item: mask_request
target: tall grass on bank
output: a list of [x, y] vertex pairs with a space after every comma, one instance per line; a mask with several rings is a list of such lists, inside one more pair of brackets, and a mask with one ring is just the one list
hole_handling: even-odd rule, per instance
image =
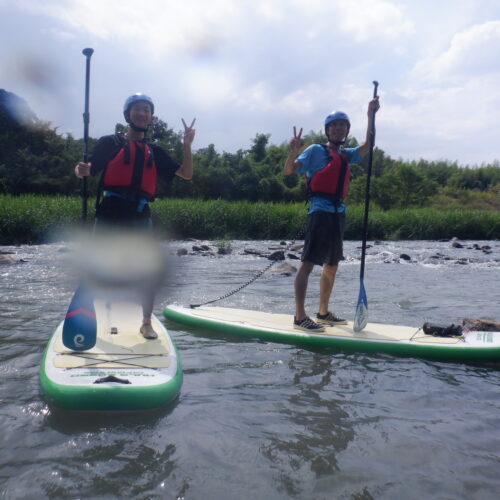
[[267, 239], [294, 238], [300, 236], [305, 220], [305, 204], [284, 204], [242, 201], [238, 202], [231, 202], [219, 200], [185, 200], [173, 199], [154, 202], [154, 217], [156, 227], [169, 228], [170, 236], [175, 239], [189, 237], [204, 239], [224, 238], [235, 239]]
[[[231, 202], [219, 200], [166, 199], [155, 201], [152, 205], [155, 226], [162, 236], [168, 236], [175, 239], [192, 238], [207, 239], [301, 239], [306, 219], [306, 207], [305, 203], [284, 204], [257, 202]], [[495, 211], [419, 208], [384, 211], [375, 208], [370, 211], [368, 238], [384, 240], [391, 239], [448, 239], [454, 237], [462, 239], [500, 239], [500, 213]], [[80, 226], [81, 200], [76, 197], [58, 197], [27, 195], [20, 196], [0, 195], [0, 244], [39, 243], [62, 237], [58, 230]], [[348, 207], [345, 238], [349, 240], [360, 240], [362, 231], [363, 206]], [[93, 202], [89, 199], [89, 214], [93, 212]]]
[[[212, 239], [221, 237], [237, 239], [298, 239], [302, 237], [305, 225], [307, 206], [301, 203], [285, 204], [240, 202], [187, 200], [160, 200], [154, 210], [158, 226], [171, 228], [173, 238], [191, 237], [203, 239]], [[443, 210], [428, 208], [411, 208], [413, 209], [383, 211], [379, 209], [370, 210], [368, 238], [385, 240], [414, 239], [442, 239], [456, 237], [463, 239], [500, 239], [500, 213], [488, 211], [470, 210]], [[364, 206], [348, 207], [346, 222], [345, 239], [352, 240], [361, 240]]]
[[[432, 208], [413, 208], [409, 209], [395, 209], [387, 211], [375, 210], [370, 210], [368, 239], [399, 240], [411, 240], [420, 239], [425, 240], [448, 239], [455, 237], [465, 240], [469, 239], [492, 240], [500, 239], [500, 213], [492, 211], [452, 209], [447, 210]], [[363, 206], [358, 206], [348, 210], [346, 234], [346, 239], [359, 239], [362, 231], [362, 220]]]
[[69, 227], [79, 221], [81, 216], [81, 199], [77, 197], [43, 196], [27, 194], [22, 196], [0, 195], [0, 244], [40, 243], [50, 239], [53, 231]]

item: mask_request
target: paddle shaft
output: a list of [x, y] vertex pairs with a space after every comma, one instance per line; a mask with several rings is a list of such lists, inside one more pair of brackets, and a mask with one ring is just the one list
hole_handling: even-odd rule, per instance
[[[374, 144], [375, 140], [375, 112], [372, 112], [369, 118], [370, 122], [370, 142], [368, 162], [367, 177], [365, 197], [365, 204], [363, 224], [362, 235], [362, 251], [361, 256], [360, 279], [363, 280], [364, 276], [366, 249], [366, 245], [368, 226], [369, 205], [370, 195], [370, 189], [372, 168]], [[373, 98], [377, 97], [378, 82], [373, 80], [374, 89], [373, 94]]]
[[[88, 150], [89, 128], [90, 117], [89, 112], [89, 99], [90, 77], [90, 60], [93, 53], [93, 49], [87, 48], [82, 51], [86, 58], [85, 94], [85, 104], [83, 116], [84, 126], [84, 150], [83, 159], [84, 163], [88, 163]], [[83, 176], [82, 183], [82, 187], [81, 191], [82, 197], [82, 220], [85, 221], [87, 217], [87, 201], [88, 197], [87, 178]]]

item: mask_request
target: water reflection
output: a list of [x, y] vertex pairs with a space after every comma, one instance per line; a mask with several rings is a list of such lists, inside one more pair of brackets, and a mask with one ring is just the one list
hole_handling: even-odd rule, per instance
[[280, 432], [274, 432], [268, 435], [266, 444], [262, 446], [262, 454], [277, 472], [278, 489], [283, 490], [291, 497], [304, 498], [304, 494], [311, 493], [310, 486], [321, 477], [335, 475], [339, 470], [337, 458], [338, 453], [347, 448], [355, 434], [353, 421], [345, 406], [345, 396], [338, 388], [338, 375], [349, 366], [342, 357], [332, 357], [300, 350], [287, 362], [294, 390], [289, 392], [284, 402], [276, 403], [282, 425]]

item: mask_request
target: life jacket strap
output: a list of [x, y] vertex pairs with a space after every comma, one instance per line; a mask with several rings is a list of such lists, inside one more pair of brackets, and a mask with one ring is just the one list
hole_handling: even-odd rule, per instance
[[124, 152], [124, 163], [128, 165], [129, 163], [130, 165], [130, 142], [127, 140], [126, 140], [123, 146]]
[[149, 151], [149, 155], [147, 163], [147, 167], [150, 168], [152, 167], [154, 162], [154, 158], [153, 149], [148, 145], [146, 146], [148, 153]]

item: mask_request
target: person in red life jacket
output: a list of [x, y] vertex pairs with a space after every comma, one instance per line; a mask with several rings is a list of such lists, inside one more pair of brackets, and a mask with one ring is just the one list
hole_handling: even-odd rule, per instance
[[[157, 177], [170, 181], [176, 176], [189, 181], [193, 174], [193, 167], [191, 146], [195, 136], [194, 121], [189, 126], [182, 120], [184, 126], [183, 147], [183, 161], [182, 166], [171, 158], [166, 151], [157, 145], [148, 143], [145, 136], [154, 114], [154, 104], [151, 98], [141, 93], [136, 93], [126, 99], [123, 110], [124, 117], [129, 127], [125, 134], [108, 135], [100, 138], [89, 157], [89, 163], [79, 162], [75, 168], [75, 175], [80, 178], [101, 173], [100, 185], [96, 206], [96, 227], [109, 226], [149, 230], [151, 226], [151, 215], [149, 204], [154, 198], [156, 191]], [[140, 331], [145, 338], [154, 340], [158, 336], [151, 325], [151, 317], [153, 309], [155, 291], [151, 288], [143, 299], [143, 322]]]
[[[326, 136], [328, 140], [327, 144], [313, 144], [298, 155], [301, 143], [302, 128], [298, 135], [294, 126], [294, 136], [290, 142], [290, 152], [284, 166], [283, 175], [289, 175], [297, 172], [306, 175], [309, 202], [308, 219], [301, 262], [295, 280], [295, 307], [294, 328], [305, 331], [314, 332], [324, 331], [324, 324], [329, 325], [347, 324], [346, 320], [338, 317], [334, 313], [329, 311], [329, 303], [339, 263], [343, 258], [343, 237], [345, 218], [345, 201], [350, 174], [349, 163], [359, 162], [369, 150], [371, 129], [369, 118], [365, 142], [356, 148], [342, 148], [350, 131], [350, 120], [344, 112], [336, 111], [327, 116], [324, 123]], [[316, 321], [307, 316], [305, 309], [305, 300], [309, 276], [315, 264], [323, 266], [320, 281], [320, 298], [319, 309], [316, 315]], [[368, 118], [379, 109], [378, 96], [369, 102]]]

